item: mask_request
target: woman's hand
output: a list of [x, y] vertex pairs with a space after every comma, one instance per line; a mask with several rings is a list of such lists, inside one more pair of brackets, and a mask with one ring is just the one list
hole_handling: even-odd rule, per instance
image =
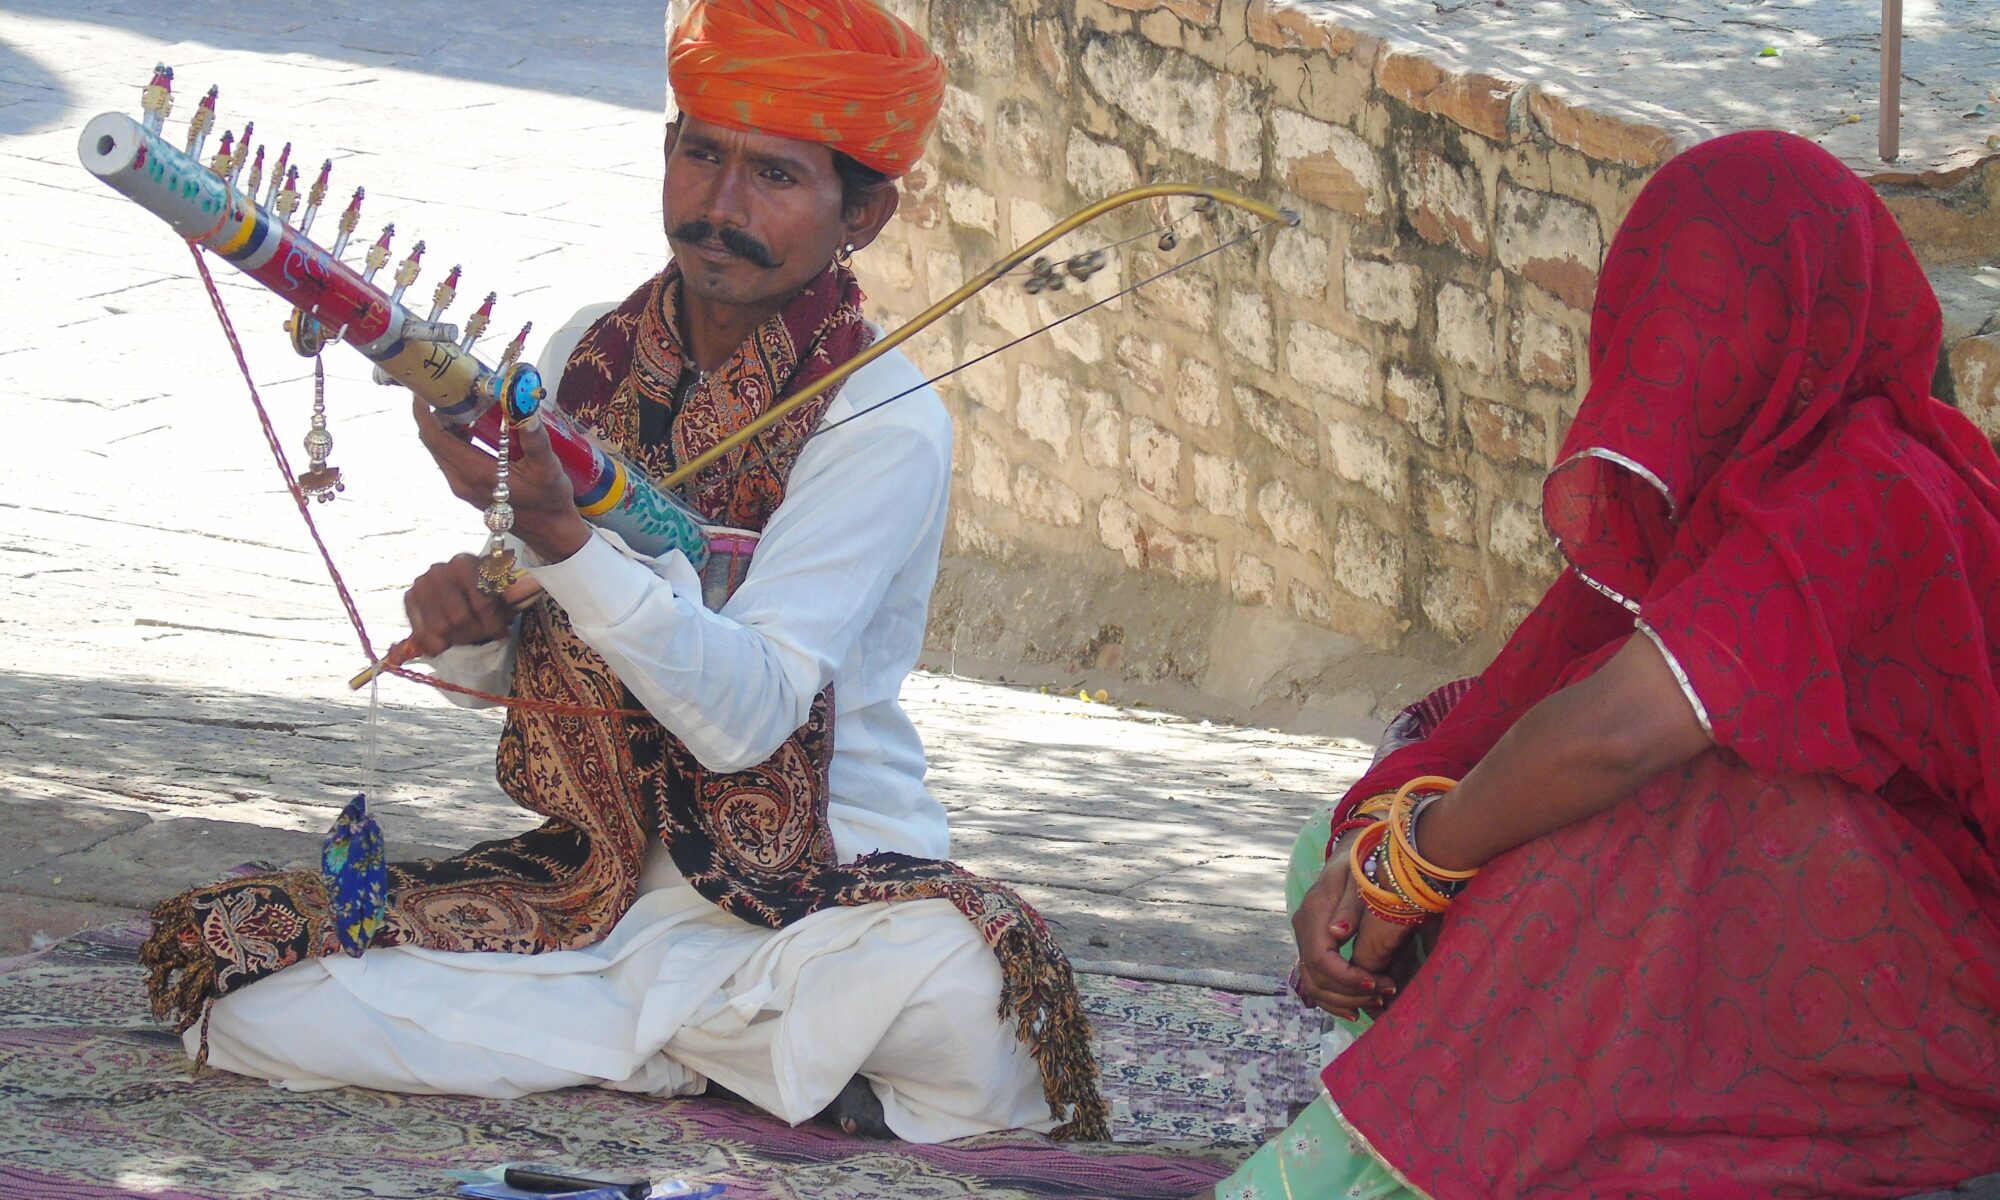
[[[514, 431], [509, 464], [509, 502], [514, 510], [513, 534], [545, 562], [559, 562], [576, 553], [590, 538], [590, 530], [575, 506], [573, 488], [551, 449], [546, 429], [538, 423], [531, 431]], [[494, 457], [470, 443], [461, 429], [443, 424], [424, 400], [414, 401], [414, 414], [420, 439], [439, 466], [455, 496], [479, 509], [490, 505], [498, 471]]]
[[1363, 1009], [1378, 1011], [1397, 988], [1392, 977], [1362, 968], [1358, 943], [1355, 964], [1342, 957], [1339, 949], [1359, 933], [1370, 937], [1371, 951], [1386, 946], [1387, 954], [1369, 961], [1386, 965], [1408, 929], [1390, 926], [1397, 933], [1393, 940], [1372, 927], [1387, 924], [1367, 913], [1358, 889], [1350, 878], [1348, 848], [1356, 833], [1348, 833], [1337, 844], [1322, 873], [1293, 914], [1292, 921], [1300, 962], [1299, 992], [1309, 1002], [1340, 1019], [1355, 1020]]

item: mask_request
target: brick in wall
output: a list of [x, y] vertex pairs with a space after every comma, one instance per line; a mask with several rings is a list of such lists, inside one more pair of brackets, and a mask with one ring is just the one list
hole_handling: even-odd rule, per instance
[[1442, 357], [1465, 367], [1483, 377], [1495, 376], [1500, 368], [1499, 353], [1495, 331], [1495, 315], [1492, 301], [1484, 294], [1456, 284], [1446, 283], [1439, 288], [1436, 299], [1436, 350]]
[[1293, 404], [1255, 387], [1239, 384], [1233, 389], [1240, 416], [1248, 428], [1302, 465], [1313, 466], [1319, 462], [1316, 435], [1307, 423], [1304, 414]]
[[1336, 474], [1342, 478], [1361, 485], [1391, 504], [1400, 503], [1403, 487], [1403, 456], [1386, 440], [1341, 421], [1333, 421], [1327, 427], [1330, 458]]
[[1269, 252], [1268, 265], [1271, 278], [1285, 291], [1300, 297], [1317, 300], [1325, 296], [1329, 285], [1331, 258], [1327, 241], [1302, 229], [1289, 230], [1281, 242], [1275, 242]]
[[1356, 216], [1379, 217], [1388, 210], [1386, 181], [1376, 154], [1366, 141], [1346, 128], [1279, 107], [1270, 114], [1274, 148], [1280, 179], [1307, 201]]
[[1563, 391], [1573, 388], [1577, 380], [1576, 362], [1570, 330], [1559, 323], [1532, 311], [1518, 310], [1512, 314], [1510, 340], [1517, 376], [1528, 383], [1545, 385]]
[[1222, 456], [1196, 450], [1192, 459], [1195, 499], [1204, 509], [1224, 517], [1239, 518], [1246, 514], [1248, 474], [1241, 464]]
[[1444, 447], [1447, 434], [1446, 410], [1441, 390], [1435, 378], [1400, 364], [1390, 366], [1385, 383], [1385, 408], [1391, 416], [1408, 424], [1422, 441], [1434, 447]]
[[1566, 198], [1509, 184], [1500, 189], [1495, 250], [1503, 267], [1540, 286], [1574, 308], [1589, 309], [1604, 248], [1598, 218], [1590, 209]]
[[1083, 511], [1081, 498], [1072, 488], [1024, 463], [1016, 469], [1013, 486], [1016, 510], [1025, 519], [1057, 527], [1069, 527], [1081, 524]]
[[1174, 395], [1175, 412], [1192, 426], [1211, 428], [1220, 424], [1222, 416], [1220, 379], [1216, 369], [1195, 357], [1182, 360], [1177, 377]]
[[1413, 329], [1417, 324], [1422, 283], [1422, 271], [1415, 265], [1355, 257], [1350, 255], [1346, 261], [1343, 273], [1344, 292], [1348, 311], [1358, 317], [1375, 323]]
[[1484, 259], [1491, 251], [1491, 236], [1484, 199], [1484, 192], [1474, 168], [1451, 162], [1427, 147], [1416, 147], [1398, 154], [1407, 219], [1417, 234], [1427, 242], [1450, 246], [1473, 258]]
[[1420, 607], [1428, 623], [1440, 633], [1455, 641], [1464, 641], [1485, 627], [1490, 607], [1489, 595], [1483, 580], [1470, 573], [1449, 568], [1433, 568], [1425, 573], [1421, 587]]
[[1320, 555], [1326, 552], [1326, 537], [1323, 524], [1318, 511], [1283, 480], [1270, 480], [1260, 487], [1255, 499], [1258, 514], [1279, 544], [1309, 555]]
[[1246, 553], [1239, 553], [1233, 563], [1230, 582], [1232, 594], [1241, 603], [1271, 604], [1276, 593], [1276, 574], [1274, 569], [1260, 558]]
[[1544, 423], [1539, 416], [1501, 402], [1467, 399], [1465, 403], [1465, 421], [1474, 447], [1480, 455], [1495, 463], [1546, 466], [1546, 433]]
[[1398, 607], [1401, 598], [1403, 577], [1403, 545], [1401, 540], [1350, 509], [1343, 509], [1337, 519], [1333, 559], [1334, 581], [1352, 595], [1388, 608]]
[[1081, 56], [1081, 71], [1099, 98], [1146, 126], [1163, 144], [1243, 176], [1256, 177], [1263, 169], [1262, 125], [1249, 84], [1239, 77], [1223, 75], [1185, 54], [1157, 49], [1136, 39], [1097, 37], [1087, 42]]
[[1462, 476], [1441, 472], [1431, 468], [1421, 468], [1416, 476], [1420, 503], [1419, 515], [1426, 533], [1439, 540], [1468, 545], [1475, 541], [1477, 493], [1471, 482]]
[[1356, 405], [1370, 405], [1373, 401], [1375, 378], [1374, 356], [1367, 347], [1339, 336], [1324, 328], [1305, 321], [1295, 321], [1289, 327], [1285, 352], [1287, 373], [1312, 395], [1325, 396]]
[[1145, 416], [1135, 416], [1130, 419], [1130, 436], [1129, 453], [1134, 478], [1141, 488], [1167, 504], [1177, 504], [1180, 497], [1181, 440]]
[[1115, 144], [1098, 140], [1079, 131], [1072, 133], [1065, 151], [1066, 176], [1077, 198], [1085, 202], [1095, 201], [1138, 185], [1139, 177], [1130, 154]]
[[1117, 468], [1121, 462], [1121, 444], [1123, 440], [1123, 411], [1118, 401], [1111, 393], [1087, 388], [1082, 395], [1081, 440], [1084, 460], [1089, 465], [1102, 468]]
[[1062, 377], [1032, 364], [1023, 364], [1018, 375], [1016, 422], [1022, 432], [1054, 450], [1058, 461], [1067, 459], [1075, 417], [1070, 384]]
[[1268, 371], [1275, 368], [1275, 351], [1273, 343], [1272, 316], [1269, 303], [1261, 292], [1238, 290], [1230, 295], [1223, 333], [1224, 340], [1233, 352], [1245, 360]]

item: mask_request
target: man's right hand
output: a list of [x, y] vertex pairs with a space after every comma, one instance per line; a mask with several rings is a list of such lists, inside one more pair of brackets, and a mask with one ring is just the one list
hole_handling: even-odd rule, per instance
[[465, 552], [446, 562], [436, 564], [419, 576], [406, 592], [404, 602], [413, 641], [423, 656], [433, 656], [452, 646], [492, 641], [508, 635], [513, 615], [503, 598], [479, 590], [478, 557]]
[[1293, 914], [1292, 921], [1301, 967], [1299, 988], [1304, 998], [1328, 1013], [1347, 1020], [1356, 1020], [1361, 1010], [1378, 1011], [1397, 988], [1393, 979], [1356, 967], [1339, 953], [1361, 927], [1365, 909], [1358, 889], [1350, 878], [1348, 845], [1359, 832], [1350, 832], [1337, 844], [1322, 873]]

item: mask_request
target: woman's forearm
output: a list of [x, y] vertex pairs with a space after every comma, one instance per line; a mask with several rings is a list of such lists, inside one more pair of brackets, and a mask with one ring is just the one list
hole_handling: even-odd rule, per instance
[[1524, 714], [1452, 792], [1425, 811], [1418, 832], [1418, 846], [1425, 857], [1442, 868], [1461, 870], [1480, 866], [1507, 850], [1608, 808], [1661, 772], [1705, 751], [1712, 745], [1658, 648], [1647, 637], [1633, 636], [1595, 675], [1550, 695]]

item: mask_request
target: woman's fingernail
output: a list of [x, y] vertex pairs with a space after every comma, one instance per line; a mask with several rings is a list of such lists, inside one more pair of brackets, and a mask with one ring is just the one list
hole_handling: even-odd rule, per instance
[[1351, 927], [1347, 921], [1341, 920], [1334, 923], [1331, 928], [1333, 935], [1344, 937], [1350, 932]]
[[1374, 990], [1376, 985], [1373, 980], [1363, 980], [1363, 987], [1368, 990]]

